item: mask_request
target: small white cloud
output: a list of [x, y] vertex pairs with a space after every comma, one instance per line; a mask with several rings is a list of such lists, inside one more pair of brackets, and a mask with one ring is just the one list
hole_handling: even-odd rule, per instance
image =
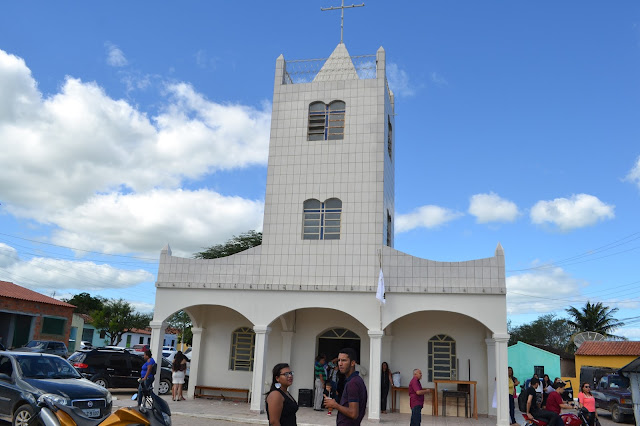
[[464, 214], [459, 212], [433, 205], [425, 205], [427, 206], [422, 206], [407, 214], [401, 214], [397, 216], [396, 221], [395, 231], [399, 233], [409, 231], [416, 228], [423, 227], [428, 229], [435, 228], [460, 217]]
[[194, 55], [196, 63], [200, 68], [207, 69], [214, 69], [215, 71], [216, 66], [217, 58], [209, 56], [206, 50], [200, 49]]
[[19, 261], [19, 256], [17, 250], [3, 243], [0, 243], [0, 268], [6, 268], [13, 265]]
[[588, 194], [571, 195], [571, 198], [559, 198], [549, 201], [540, 201], [535, 204], [531, 210], [530, 215], [531, 219], [534, 224], [539, 224], [550, 223], [556, 225], [561, 231], [568, 231], [579, 228], [593, 225], [599, 221], [615, 218], [614, 212], [615, 206], [605, 204], [596, 197]]
[[409, 80], [409, 76], [405, 71], [399, 68], [397, 64], [393, 63], [388, 63], [386, 72], [388, 80], [389, 85], [394, 94], [394, 95], [405, 96], [407, 97], [415, 95], [416, 88]]
[[504, 222], [514, 222], [520, 214], [516, 204], [503, 198], [492, 192], [487, 194], [479, 194], [473, 195], [470, 199], [470, 204], [468, 213], [476, 217], [477, 223]]
[[431, 80], [435, 85], [440, 87], [447, 86], [448, 82], [445, 78], [434, 71], [434, 72], [431, 73]]
[[580, 289], [584, 284], [574, 278], [559, 267], [509, 276], [506, 278], [507, 294], [507, 314], [514, 315], [537, 313], [542, 314], [556, 312], [563, 306], [568, 306], [567, 301], [559, 302], [558, 299], [569, 299], [580, 294]]
[[614, 334], [624, 337], [625, 337], [631, 341], [636, 341], [640, 340], [640, 328], [621, 328], [617, 330], [616, 330]]
[[640, 156], [639, 156], [635, 164], [632, 169], [631, 169], [627, 175], [624, 180], [629, 181], [637, 185], [640, 190]]
[[106, 61], [108, 65], [115, 67], [122, 67], [127, 66], [128, 62], [123, 52], [115, 45], [111, 43], [107, 42], [105, 46], [107, 50], [107, 57]]

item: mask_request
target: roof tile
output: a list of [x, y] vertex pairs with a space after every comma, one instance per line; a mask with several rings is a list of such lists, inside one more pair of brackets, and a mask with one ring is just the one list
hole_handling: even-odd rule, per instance
[[591, 355], [614, 356], [640, 356], [640, 341], [585, 341], [576, 352], [576, 355]]
[[75, 306], [70, 304], [44, 295], [20, 286], [10, 282], [0, 281], [0, 296], [10, 298], [35, 302], [66, 307], [75, 308]]

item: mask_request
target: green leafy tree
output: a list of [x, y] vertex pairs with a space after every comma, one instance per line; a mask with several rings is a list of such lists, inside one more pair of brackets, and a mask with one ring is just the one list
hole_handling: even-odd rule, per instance
[[89, 314], [93, 311], [100, 310], [102, 309], [104, 305], [105, 299], [101, 297], [93, 297], [88, 293], [84, 292], [73, 296], [72, 298], [62, 300], [76, 306], [74, 313]]
[[262, 244], [262, 233], [251, 230], [238, 236], [234, 236], [225, 243], [212, 246], [205, 249], [204, 251], [195, 253], [193, 258], [206, 259], [214, 259], [229, 256], [246, 250], [250, 248], [258, 246]]
[[119, 342], [124, 334], [135, 329], [144, 329], [148, 327], [152, 318], [152, 314], [146, 314], [136, 313], [131, 305], [122, 299], [115, 300], [111, 299], [105, 301], [102, 309], [92, 311], [91, 314], [93, 321], [92, 325], [97, 329], [103, 331], [110, 342], [110, 345], [114, 345]]
[[571, 318], [568, 323], [575, 328], [574, 333], [589, 331], [597, 332], [609, 338], [619, 340], [627, 340], [623, 337], [614, 335], [613, 331], [625, 325], [624, 322], [618, 320], [613, 316], [618, 310], [618, 308], [610, 308], [604, 305], [600, 302], [592, 304], [589, 301], [580, 309], [573, 307], [566, 309]]
[[565, 350], [569, 349], [573, 329], [566, 319], [558, 318], [553, 314], [547, 314], [539, 317], [534, 321], [528, 324], [512, 327], [510, 321], [508, 324], [508, 330], [510, 334], [509, 346], [520, 341], [530, 344], [538, 344], [552, 347], [559, 350]]
[[183, 310], [180, 310], [172, 315], [167, 321], [170, 326], [175, 328], [179, 330], [178, 337], [178, 342], [185, 343], [191, 345], [192, 343], [192, 334], [191, 330], [192, 324], [191, 319], [187, 313]]

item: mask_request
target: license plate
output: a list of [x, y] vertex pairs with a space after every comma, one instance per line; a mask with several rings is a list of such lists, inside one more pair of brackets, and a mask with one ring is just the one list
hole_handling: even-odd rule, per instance
[[82, 410], [85, 416], [90, 417], [100, 417], [100, 409], [84, 409]]

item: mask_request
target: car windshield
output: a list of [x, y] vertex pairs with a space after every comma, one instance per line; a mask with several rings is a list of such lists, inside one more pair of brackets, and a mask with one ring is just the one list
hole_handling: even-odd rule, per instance
[[41, 356], [18, 356], [17, 361], [24, 378], [39, 379], [57, 379], [82, 378], [74, 367], [65, 359], [55, 356], [39, 357]]
[[47, 345], [47, 342], [34, 340], [27, 343], [26, 347], [40, 349], [45, 349]]
[[614, 377], [610, 377], [610, 388], [628, 388], [629, 386], [629, 380], [624, 377], [617, 376], [619, 377], [612, 376]]

